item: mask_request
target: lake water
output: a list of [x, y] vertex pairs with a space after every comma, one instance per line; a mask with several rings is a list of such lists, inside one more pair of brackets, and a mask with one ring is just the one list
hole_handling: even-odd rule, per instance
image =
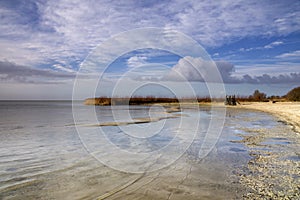
[[[253, 158], [253, 149], [259, 149], [274, 152], [285, 149], [289, 151], [280, 158], [290, 158], [291, 162], [300, 164], [296, 148], [292, 144], [298, 143], [295, 138], [289, 138], [288, 134], [293, 134], [292, 130], [268, 114], [237, 109], [226, 109], [224, 127], [210, 127], [212, 119], [218, 121], [222, 124], [223, 109], [211, 110], [209, 106], [201, 107], [199, 111], [193, 107], [177, 108], [157, 106], [129, 106], [99, 107], [85, 106], [80, 102], [74, 103], [73, 108], [77, 112], [72, 114], [72, 102], [64, 102], [14, 101], [10, 102], [1, 101], [0, 109], [0, 199], [178, 199], [230, 199], [241, 198], [249, 189], [240, 178], [241, 174], [249, 173], [248, 164]], [[269, 137], [265, 136], [260, 142], [261, 145], [252, 146], [242, 140], [247, 136], [259, 133], [257, 129], [274, 130], [284, 127], [283, 136]], [[210, 136], [206, 135], [208, 130], [216, 131], [216, 135]], [[218, 130], [222, 130], [218, 135]]]

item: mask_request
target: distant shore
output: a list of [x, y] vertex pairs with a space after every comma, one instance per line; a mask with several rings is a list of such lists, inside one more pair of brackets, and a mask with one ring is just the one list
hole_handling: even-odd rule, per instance
[[277, 117], [284, 122], [293, 126], [294, 131], [295, 131], [300, 134], [300, 102], [278, 102], [274, 103], [270, 102], [242, 102], [240, 106], [239, 104], [237, 107], [238, 108], [252, 109], [270, 113]]
[[[154, 97], [150, 96], [148, 97], [130, 97], [132, 98], [126, 97], [118, 97], [114, 98], [104, 97], [91, 98], [85, 99], [84, 104], [87, 105], [107, 106], [112, 105], [137, 105], [166, 104], [173, 104], [177, 105], [180, 103], [194, 103], [201, 102], [208, 103], [212, 101], [209, 97], [199, 98], [187, 98], [179, 99], [175, 98], [159, 97]], [[221, 99], [219, 99], [219, 101], [224, 101]]]
[[[89, 98], [84, 101], [85, 105], [96, 105], [100, 106], [115, 105], [140, 105], [159, 104], [171, 106], [179, 106], [181, 103], [190, 105], [194, 104], [195, 106], [195, 101], [198, 101], [199, 105], [208, 105], [221, 106], [221, 107], [225, 106], [223, 101], [219, 99], [215, 102], [211, 102], [211, 100], [207, 98], [197, 99], [198, 100], [192, 99], [185, 99], [179, 100], [175, 98], [160, 98], [150, 97], [142, 98], [144, 97], [124, 98], [115, 98], [113, 99], [100, 97], [102, 98]], [[296, 132], [300, 133], [300, 102], [278, 102], [274, 103], [271, 101], [268, 102], [242, 102], [236, 106], [227, 106], [233, 108], [239, 108], [257, 110], [270, 113], [276, 116], [281, 120], [287, 124], [291, 124]]]

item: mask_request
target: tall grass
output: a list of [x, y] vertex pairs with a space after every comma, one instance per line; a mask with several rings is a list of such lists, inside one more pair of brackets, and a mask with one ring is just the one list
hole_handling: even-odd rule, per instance
[[195, 97], [197, 98], [189, 97], [182, 98], [168, 97], [163, 97], [147, 96], [143, 96], [123, 97], [115, 97], [111, 98], [111, 97], [102, 96], [100, 97], [94, 98], [90, 98], [85, 100], [85, 104], [90, 105], [140, 105], [145, 104], [166, 103], [176, 103], [183, 102], [187, 103], [192, 102], [199, 102], [208, 103], [213, 101], [216, 102], [222, 102], [225, 100], [222, 98], [218, 98], [212, 99], [208, 96], [204, 97]]

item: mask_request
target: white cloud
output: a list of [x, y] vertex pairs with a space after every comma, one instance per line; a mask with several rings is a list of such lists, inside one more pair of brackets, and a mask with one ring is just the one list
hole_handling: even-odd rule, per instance
[[[260, 36], [264, 35], [268, 36], [283, 35], [299, 30], [299, 22], [295, 20], [299, 20], [300, 14], [297, 9], [297, 5], [293, 5], [293, 3], [287, 4], [283, 2], [272, 2], [262, 1], [258, 2], [248, 1], [224, 1], [220, 2], [202, 1], [200, 4], [199, 1], [186, 1], [178, 4], [175, 9], [182, 6], [182, 12], [177, 13], [176, 16], [179, 22], [173, 20], [169, 25], [169, 26], [193, 35], [195, 37], [203, 44], [217, 46], [221, 45], [236, 38], [242, 38], [248, 36]], [[275, 22], [279, 16], [286, 21], [279, 25]], [[269, 6], [271, 2], [273, 6]], [[289, 14], [293, 12], [293, 16]]]
[[299, 59], [300, 57], [300, 50], [296, 50], [298, 51], [289, 52], [291, 53], [286, 53], [276, 56], [276, 58], [294, 58]]
[[[260, 1], [256, 2], [227, 0], [220, 2], [204, 1], [200, 2], [196, 0], [188, 1], [168, 1], [148, 3], [129, 1], [120, 2], [116, 1], [79, 1], [59, 0], [57, 1], [28, 1], [18, 8], [1, 7], [0, 14], [5, 17], [1, 19], [1, 39], [0, 43], [1, 47], [0, 59], [5, 59], [22, 64], [45, 64], [54, 60], [57, 62], [75, 59], [83, 59], [89, 51], [108, 38], [120, 32], [141, 27], [164, 27], [182, 31], [196, 39], [202, 44], [209, 46], [219, 46], [232, 40], [249, 36], [260, 36], [264, 35], [271, 36], [286, 35], [300, 29], [300, 13], [297, 2], [288, 3], [279, 1], [275, 2]], [[24, 13], [24, 8], [31, 9], [31, 14]]]
[[[243, 74], [242, 71], [236, 73], [234, 65], [228, 62], [224, 61], [212, 62], [214, 61], [206, 61], [201, 58], [186, 57], [179, 60], [179, 61], [166, 76], [164, 76], [163, 80], [178, 81], [182, 81], [209, 82], [240, 83], [263, 84], [291, 83], [300, 83], [300, 73], [287, 71], [283, 71], [280, 73], [275, 74], [270, 71], [270, 74], [266, 74], [266, 65], [263, 71], [256, 66], [254, 66], [249, 66], [250, 69], [254, 70], [255, 67], [256, 71], [254, 74], [248, 73], [248, 70], [245, 70]], [[256, 73], [260, 71], [260, 74]], [[221, 77], [218, 76], [219, 73]], [[261, 68], [264, 66], [260, 66]]]
[[59, 64], [56, 64], [52, 65], [53, 68], [59, 70], [57, 71], [61, 71], [74, 73], [77, 72], [72, 69], [67, 67], [65, 67]]
[[130, 57], [127, 61], [127, 64], [129, 68], [133, 68], [140, 67], [142, 65], [147, 64], [147, 57], [143, 56], [134, 56]]
[[178, 62], [163, 78], [163, 80], [178, 81], [184, 81], [207, 82], [234, 82], [230, 74], [234, 71], [234, 66], [228, 62], [222, 61], [215, 62], [211, 61], [204, 60], [201, 58], [195, 58], [187, 56], [178, 61]]
[[240, 48], [239, 51], [242, 52], [246, 52], [258, 49], [261, 49], [261, 47], [256, 47], [258, 48]]
[[268, 49], [275, 48], [273, 47], [278, 46], [284, 44], [282, 41], [276, 41], [274, 42], [273, 42], [269, 44], [264, 46], [264, 48]]
[[275, 41], [273, 42], [262, 47], [262, 46], [247, 48], [240, 48], [239, 51], [242, 52], [247, 52], [255, 50], [257, 50], [270, 49], [280, 45], [285, 44], [281, 41]]
[[[142, 1], [125, 1], [93, 0], [85, 1], [75, 0], [39, 1], [20, 1], [20, 5], [6, 6], [4, 1], [0, 1], [0, 45], [1, 49], [0, 56], [0, 61], [7, 62], [12, 62], [19, 66], [24, 67], [25, 72], [29, 73], [27, 65], [37, 74], [44, 73], [37, 68], [45, 67], [62, 71], [77, 70], [76, 62], [80, 63], [97, 45], [101, 44], [110, 37], [121, 32], [136, 28], [153, 27], [167, 28], [166, 30], [174, 29], [185, 33], [207, 47], [216, 47], [247, 37], [265, 36], [269, 37], [284, 36], [299, 30], [300, 24], [299, 1], [274, 1], [236, 1], [232, 0], [220, 1], [177, 0], [171, 1], [147, 1], [147, 5]], [[278, 55], [277, 58], [299, 58], [299, 51]], [[21, 81], [25, 77], [11, 72], [11, 76]], [[182, 41], [174, 41], [178, 47]], [[8, 75], [0, 74], [2, 79]], [[61, 79], [68, 78], [61, 74]], [[44, 76], [55, 76], [51, 73]], [[280, 44], [275, 42], [272, 46]], [[126, 45], [131, 45], [129, 40]], [[118, 48], [117, 45], [111, 48]]]

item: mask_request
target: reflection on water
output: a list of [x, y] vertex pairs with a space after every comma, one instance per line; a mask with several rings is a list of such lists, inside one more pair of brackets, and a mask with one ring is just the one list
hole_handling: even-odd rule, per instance
[[[104, 165], [89, 154], [81, 142], [75, 128], [72, 113], [72, 106], [70, 102], [0, 102], [0, 199], [37, 199], [94, 199], [98, 198], [125, 199], [180, 199], [184, 198], [193, 199], [229, 199], [241, 197], [247, 189], [240, 184], [238, 175], [252, 158], [249, 154], [250, 145], [245, 145], [242, 141], [253, 134], [253, 129], [264, 127], [269, 130], [279, 125], [277, 121], [263, 113], [252, 113], [235, 109], [227, 111], [225, 126], [216, 146], [208, 156], [200, 160], [198, 154], [203, 141], [212, 114], [208, 107], [202, 107], [200, 113], [190, 109], [185, 109], [169, 112], [160, 108], [151, 108], [147, 106], [135, 106], [130, 108], [130, 117], [135, 118], [149, 118], [149, 109], [155, 109], [150, 113], [158, 117], [166, 117], [158, 121], [148, 121], [154, 125], [163, 126], [162, 131], [149, 137], [139, 138], [124, 134], [124, 129], [119, 126], [108, 126], [102, 127], [108, 139], [119, 148], [131, 151], [145, 152], [158, 150], [167, 144], [174, 138], [175, 128], [178, 124], [181, 117], [191, 120], [197, 115], [201, 114], [200, 127], [193, 142], [184, 155], [174, 163], [160, 170], [143, 174], [134, 174], [117, 171]], [[96, 130], [100, 127], [89, 125], [97, 123], [87, 117], [78, 122], [88, 135], [91, 143], [98, 144], [97, 148], [108, 155], [115, 156], [113, 152], [107, 152], [103, 144], [102, 149], [98, 139], [99, 135]], [[96, 107], [96, 115], [99, 122], [104, 123], [114, 122], [111, 107]], [[260, 148], [267, 148], [271, 145], [289, 145], [291, 141], [285, 138], [276, 137], [265, 140], [261, 139]], [[93, 112], [94, 106], [84, 106], [80, 102], [74, 105], [83, 113]], [[299, 162], [299, 155], [291, 154], [286, 158]], [[151, 129], [147, 122], [139, 125], [142, 130]], [[123, 124], [124, 128], [130, 128], [131, 124]], [[170, 117], [180, 113], [180, 117]], [[119, 106], [112, 109], [125, 109]], [[122, 121], [126, 121], [119, 116]]]

